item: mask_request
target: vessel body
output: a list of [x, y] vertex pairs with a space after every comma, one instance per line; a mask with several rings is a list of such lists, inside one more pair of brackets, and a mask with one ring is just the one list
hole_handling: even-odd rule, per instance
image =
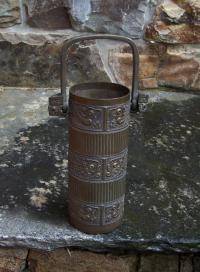
[[119, 226], [122, 220], [124, 211], [125, 184], [127, 163], [128, 145], [128, 129], [129, 123], [130, 101], [129, 89], [121, 85], [112, 83], [86, 83], [75, 85], [70, 89], [69, 102], [69, 153], [68, 157], [69, 165], [69, 217], [71, 224], [83, 232], [96, 234], [109, 232]]

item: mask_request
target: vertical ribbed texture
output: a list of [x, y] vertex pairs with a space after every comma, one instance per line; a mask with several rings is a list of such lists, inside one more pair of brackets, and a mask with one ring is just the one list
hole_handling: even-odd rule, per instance
[[72, 198], [79, 199], [85, 202], [96, 203], [101, 204], [111, 202], [119, 198], [124, 195], [125, 191], [125, 177], [119, 180], [103, 183], [92, 183], [78, 180], [78, 179], [71, 176], [70, 177], [69, 192]]
[[79, 153], [85, 155], [109, 155], [116, 154], [122, 151], [126, 148], [127, 148], [128, 142], [128, 129], [122, 130], [124, 131], [110, 133], [106, 134], [94, 133], [90, 133], [73, 128], [69, 128], [69, 144], [71, 149], [74, 150]]

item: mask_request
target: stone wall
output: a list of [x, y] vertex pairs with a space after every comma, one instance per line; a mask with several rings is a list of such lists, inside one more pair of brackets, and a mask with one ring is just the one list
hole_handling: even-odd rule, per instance
[[[196, 0], [154, 0], [121, 0], [87, 0], [83, 1], [77, 0], [2, 0], [0, 4], [0, 85], [7, 86], [40, 87], [59, 87], [60, 70], [60, 51], [64, 40], [85, 33], [108, 33], [125, 35], [134, 39], [138, 47], [140, 55], [140, 89], [156, 88], [164, 86], [189, 90], [200, 90], [200, 58], [200, 2]], [[78, 44], [69, 51], [71, 55], [68, 59], [68, 84], [85, 81], [116, 81], [129, 86], [131, 85], [131, 69], [132, 55], [127, 45], [105, 41]]]
[[[142, 37], [143, 30], [145, 23], [147, 23], [151, 17], [152, 11], [155, 5], [155, 1], [141, 0], [111, 0], [86, 0], [82, 1], [78, 0], [17, 0], [13, 1], [7, 0], [3, 0], [3, 5], [5, 8], [5, 13], [2, 13], [2, 18], [9, 11], [13, 13], [15, 9], [21, 8], [21, 15], [25, 18], [21, 18], [21, 21], [25, 21], [26, 24], [37, 28], [48, 29], [57, 29], [62, 28], [67, 29], [72, 28], [78, 31], [86, 31], [99, 32], [112, 33], [126, 35], [136, 38]], [[20, 16], [18, 13], [18, 18], [20, 21]], [[1, 24], [1, 28], [6, 26]]]
[[162, 43], [167, 45], [166, 53], [164, 57], [161, 61], [158, 73], [158, 84], [161, 86], [168, 86], [178, 88], [182, 88], [186, 90], [200, 90], [200, 13], [200, 0], [186, 0], [182, 1], [178, 0], [164, 0], [157, 8], [153, 22], [146, 27], [145, 34], [145, 39], [151, 41], [158, 43]]
[[0, 271], [13, 272], [21, 272], [25, 271], [36, 272], [66, 272], [64, 271], [73, 272], [94, 272], [92, 271], [101, 272], [108, 272], [112, 271], [119, 272], [199, 272], [200, 264], [200, 256], [196, 255], [167, 255], [156, 253], [158, 254], [108, 254], [96, 253], [78, 250], [73, 250], [66, 248], [61, 248], [50, 252], [38, 251], [30, 249], [8, 249], [0, 249]]

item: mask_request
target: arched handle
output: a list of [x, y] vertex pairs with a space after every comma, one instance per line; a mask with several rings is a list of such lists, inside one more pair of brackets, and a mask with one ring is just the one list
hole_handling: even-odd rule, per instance
[[107, 39], [112, 40], [121, 41], [129, 44], [132, 50], [133, 58], [132, 80], [131, 101], [131, 110], [135, 110], [138, 109], [138, 98], [139, 94], [138, 85], [139, 60], [139, 55], [138, 50], [135, 44], [130, 38], [122, 36], [117, 35], [103, 34], [95, 34], [93, 35], [83, 35], [72, 38], [64, 42], [64, 44], [62, 48], [61, 59], [61, 93], [63, 97], [63, 111], [67, 112], [66, 111], [67, 109], [67, 105], [66, 84], [66, 79], [67, 81], [66, 74], [67, 67], [66, 60], [65, 62], [68, 49], [75, 43], [85, 40], [103, 39]]

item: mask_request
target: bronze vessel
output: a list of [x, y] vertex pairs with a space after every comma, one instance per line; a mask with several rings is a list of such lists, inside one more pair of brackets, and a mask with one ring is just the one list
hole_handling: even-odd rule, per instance
[[[128, 38], [114, 35], [106, 35], [98, 34], [96, 35], [84, 36], [73, 38], [65, 42], [62, 52], [61, 90], [63, 102], [63, 111], [67, 111], [66, 82], [66, 56], [68, 49], [72, 44], [83, 40], [100, 39], [105, 39], [118, 40], [126, 42], [131, 46], [134, 57], [133, 66], [133, 79], [131, 97], [130, 102], [130, 92], [128, 88], [119, 84], [100, 82], [77, 84], [70, 88], [69, 95], [69, 107], [68, 111], [69, 125], [69, 153], [68, 157], [69, 165], [69, 204], [68, 202], [70, 223], [75, 227], [83, 232], [96, 234], [109, 232], [120, 225], [123, 217], [124, 209], [125, 186], [128, 146], [128, 138], [129, 116], [130, 108], [136, 108], [138, 101], [138, 91], [137, 87], [138, 75], [138, 52], [136, 47], [132, 40]], [[56, 97], [57, 105], [60, 98]]]

